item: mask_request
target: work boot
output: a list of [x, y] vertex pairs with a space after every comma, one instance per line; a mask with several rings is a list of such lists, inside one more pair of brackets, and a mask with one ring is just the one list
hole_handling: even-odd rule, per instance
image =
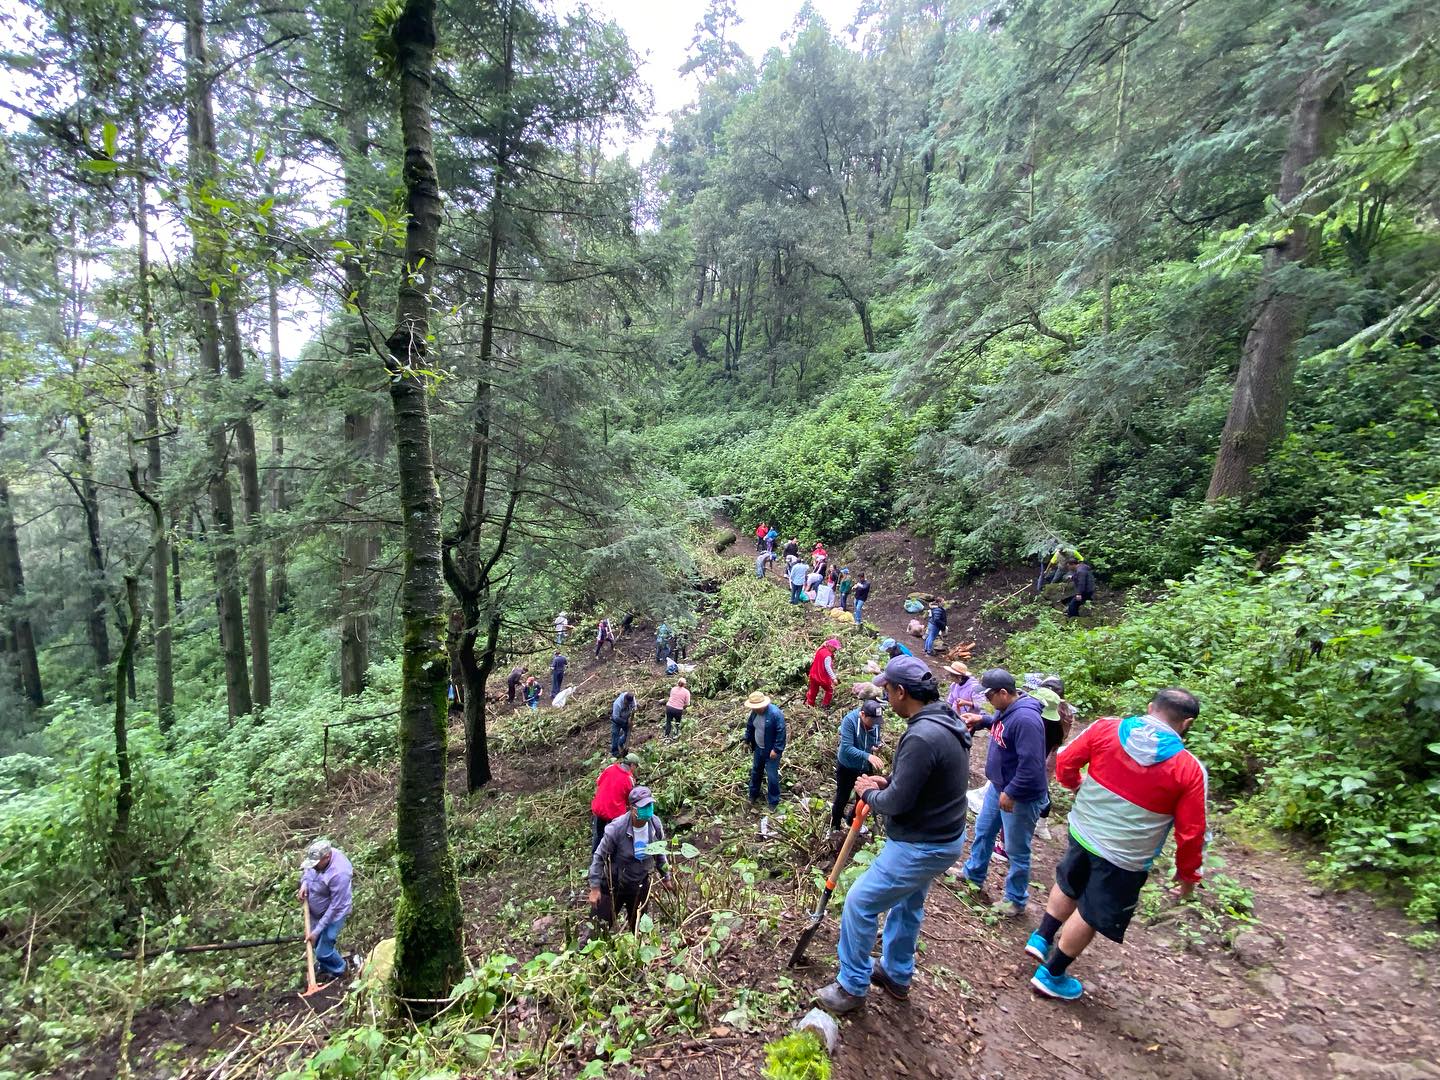
[[1026, 906], [1007, 899], [1003, 899], [993, 904], [991, 909], [997, 914], [1007, 917], [1014, 918], [1025, 916]]
[[879, 958], [872, 958], [872, 984], [877, 985], [898, 1002], [908, 1000], [910, 989], [908, 985], [899, 984], [886, 972]]
[[865, 1005], [865, 997], [853, 995], [836, 981], [815, 991], [815, 1000], [826, 1010], [835, 1015], [843, 1015], [856, 1011]]

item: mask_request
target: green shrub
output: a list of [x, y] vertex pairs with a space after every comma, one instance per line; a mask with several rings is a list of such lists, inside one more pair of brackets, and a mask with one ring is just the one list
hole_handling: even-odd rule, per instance
[[1410, 913], [1427, 918], [1440, 912], [1440, 666], [1440, 499], [1440, 488], [1315, 536], [1264, 574], [1240, 551], [1220, 552], [1153, 604], [1135, 604], [1121, 624], [1076, 632], [1046, 615], [1038, 627], [1011, 640], [1018, 665], [1064, 672], [1069, 695], [1086, 711], [1139, 712], [1148, 696], [1162, 686], [1182, 684], [1200, 695], [1203, 711], [1188, 739], [1220, 790], [1256, 789], [1256, 805], [1271, 823], [1305, 831], [1323, 842], [1318, 862], [1325, 871], [1379, 880], [1398, 879], [1410, 888]]

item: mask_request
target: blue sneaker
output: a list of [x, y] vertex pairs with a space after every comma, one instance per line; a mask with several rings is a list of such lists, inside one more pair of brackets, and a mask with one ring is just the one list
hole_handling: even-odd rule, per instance
[[1051, 943], [1044, 938], [1037, 930], [1029, 936], [1024, 948], [1025, 952], [1043, 963], [1048, 955]]
[[1074, 1000], [1079, 998], [1083, 991], [1083, 984], [1072, 976], [1065, 974], [1058, 977], [1052, 975], [1046, 966], [1043, 964], [1038, 967], [1031, 980], [1031, 986], [1048, 997], [1064, 1000]]

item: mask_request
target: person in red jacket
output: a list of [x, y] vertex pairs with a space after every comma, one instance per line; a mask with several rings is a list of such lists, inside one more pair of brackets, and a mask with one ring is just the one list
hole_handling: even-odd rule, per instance
[[634, 785], [633, 771], [640, 761], [638, 756], [632, 753], [606, 767], [597, 778], [595, 794], [592, 800], [592, 852], [598, 847], [605, 826], [615, 819], [629, 812], [627, 798]]
[[1024, 951], [1042, 961], [1030, 983], [1046, 996], [1072, 1001], [1083, 993], [1083, 984], [1066, 970], [1098, 933], [1121, 943], [1151, 866], [1174, 828], [1177, 896], [1188, 897], [1200, 880], [1206, 829], [1207, 774], [1203, 766], [1184, 746], [1181, 738], [1199, 714], [1199, 701], [1187, 690], [1172, 687], [1156, 693], [1144, 716], [1099, 719], [1057, 756], [1056, 779], [1077, 794], [1069, 817], [1070, 845], [1059, 865], [1040, 928], [1028, 939]]
[[814, 706], [823, 689], [822, 705], [827, 708], [831, 705], [836, 679], [833, 661], [834, 655], [841, 645], [840, 640], [831, 637], [815, 653], [809, 672], [809, 680], [805, 704]]

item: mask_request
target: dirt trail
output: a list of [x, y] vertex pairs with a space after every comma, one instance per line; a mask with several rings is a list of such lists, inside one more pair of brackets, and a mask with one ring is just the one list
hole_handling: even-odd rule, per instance
[[[1213, 822], [1226, 876], [1253, 895], [1253, 921], [1241, 924], [1205, 915], [1216, 903], [1164, 909], [1147, 925], [1138, 917], [1122, 947], [1098, 938], [1073, 969], [1088, 993], [1076, 1003], [1057, 1003], [1036, 995], [1027, 983], [1036, 964], [1021, 951], [1026, 936], [1037, 927], [1066, 835], [1063, 814], [1051, 818], [1052, 840], [1036, 839], [1030, 908], [1023, 919], [1002, 920], [971, 907], [951, 883], [932, 889], [912, 999], [901, 1004], [875, 992], [858, 1018], [842, 1023], [842, 1046], [834, 1061], [836, 1080], [873, 1080], [874, 1076], [1016, 1078], [1068, 1076], [1182, 1078], [1292, 1078], [1324, 1076], [1409, 1080], [1440, 1079], [1440, 982], [1433, 956], [1405, 943], [1415, 926], [1364, 894], [1328, 892], [1305, 878], [1297, 852], [1254, 848], [1223, 836], [1225, 819]], [[1029, 570], [1003, 571], [959, 589], [945, 589], [945, 574], [925, 544], [898, 532], [859, 538], [844, 551], [845, 565], [866, 570], [878, 583], [865, 619], [898, 638], [908, 620], [901, 605], [909, 591], [934, 591], [950, 600], [951, 625], [977, 641], [977, 657], [998, 647], [1012, 628], [983, 619], [981, 605], [1029, 582]], [[834, 975], [834, 920], [813, 944], [806, 984], [819, 985]], [[738, 1048], [728, 1054], [743, 1074], [757, 1071], [763, 1056]], [[972, 783], [981, 785], [986, 742], [980, 738], [972, 758]], [[1007, 864], [997, 859], [991, 865], [988, 890], [998, 897]]]

